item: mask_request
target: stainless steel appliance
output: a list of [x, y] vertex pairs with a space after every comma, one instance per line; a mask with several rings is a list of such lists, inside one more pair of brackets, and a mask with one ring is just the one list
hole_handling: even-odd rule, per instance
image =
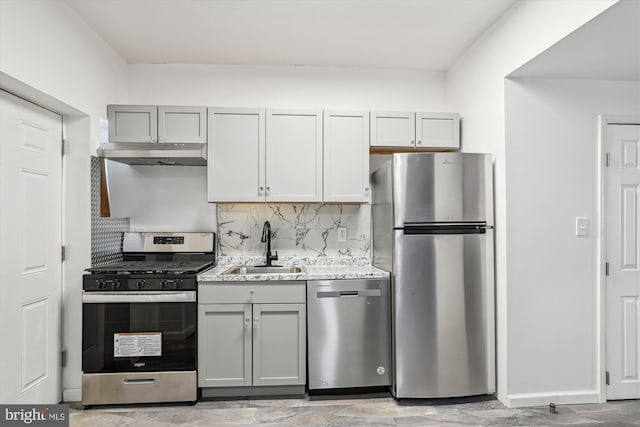
[[373, 194], [373, 249], [374, 265], [391, 272], [392, 289], [394, 376], [392, 391], [397, 398], [437, 398], [495, 393], [493, 230], [492, 168], [490, 155], [459, 153], [412, 153], [408, 154], [394, 154], [390, 160], [372, 174]]
[[377, 386], [387, 386], [391, 384], [390, 312], [389, 279], [361, 279], [359, 280], [327, 280], [307, 282], [308, 336], [308, 386], [310, 390], [341, 388], [353, 388]]
[[197, 319], [196, 274], [214, 265], [215, 261], [214, 247], [215, 237], [214, 233], [125, 233], [123, 243], [124, 261], [100, 267], [89, 268], [83, 278], [82, 401], [83, 405], [129, 403], [197, 401], [197, 382], [196, 367]]

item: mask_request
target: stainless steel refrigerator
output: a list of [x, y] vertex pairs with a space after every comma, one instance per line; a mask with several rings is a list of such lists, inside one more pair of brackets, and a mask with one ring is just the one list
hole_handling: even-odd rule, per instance
[[392, 302], [393, 392], [396, 398], [438, 398], [490, 394], [495, 392], [495, 346], [493, 242], [493, 194], [491, 157], [487, 154], [453, 153], [405, 153], [392, 155], [390, 160], [372, 174], [373, 196], [373, 257], [375, 266], [391, 272]]

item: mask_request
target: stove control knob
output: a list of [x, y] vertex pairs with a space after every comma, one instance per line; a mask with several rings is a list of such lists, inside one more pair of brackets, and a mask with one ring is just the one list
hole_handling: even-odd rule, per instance
[[145, 280], [143, 279], [141, 279], [137, 281], [137, 288], [140, 289], [144, 288], [145, 286]]
[[120, 280], [114, 280], [113, 283], [113, 289], [116, 289], [121, 288], [121, 284]]
[[106, 288], [107, 285], [105, 280], [101, 279], [97, 279], [99, 280], [96, 280], [97, 285], [99, 289], [103, 289]]
[[181, 288], [183, 285], [183, 281], [182, 279], [178, 279], [176, 282], [176, 288]]
[[161, 282], [162, 289], [163, 288], [167, 288], [168, 284], [168, 281], [165, 279], [164, 278]]

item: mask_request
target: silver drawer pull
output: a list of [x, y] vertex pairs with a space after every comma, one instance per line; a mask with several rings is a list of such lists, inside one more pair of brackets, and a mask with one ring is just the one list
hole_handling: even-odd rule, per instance
[[135, 379], [124, 379], [123, 382], [126, 385], [136, 385], [153, 384], [155, 383], [155, 379], [151, 378], [137, 378]]

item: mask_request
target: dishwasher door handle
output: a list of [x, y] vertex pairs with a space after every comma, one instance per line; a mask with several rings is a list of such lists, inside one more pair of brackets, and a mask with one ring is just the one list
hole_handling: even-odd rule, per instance
[[319, 298], [328, 298], [351, 297], [381, 297], [381, 289], [364, 289], [362, 290], [333, 291], [317, 291], [316, 295]]
[[340, 291], [339, 294], [341, 297], [344, 296], [358, 296], [358, 291]]

